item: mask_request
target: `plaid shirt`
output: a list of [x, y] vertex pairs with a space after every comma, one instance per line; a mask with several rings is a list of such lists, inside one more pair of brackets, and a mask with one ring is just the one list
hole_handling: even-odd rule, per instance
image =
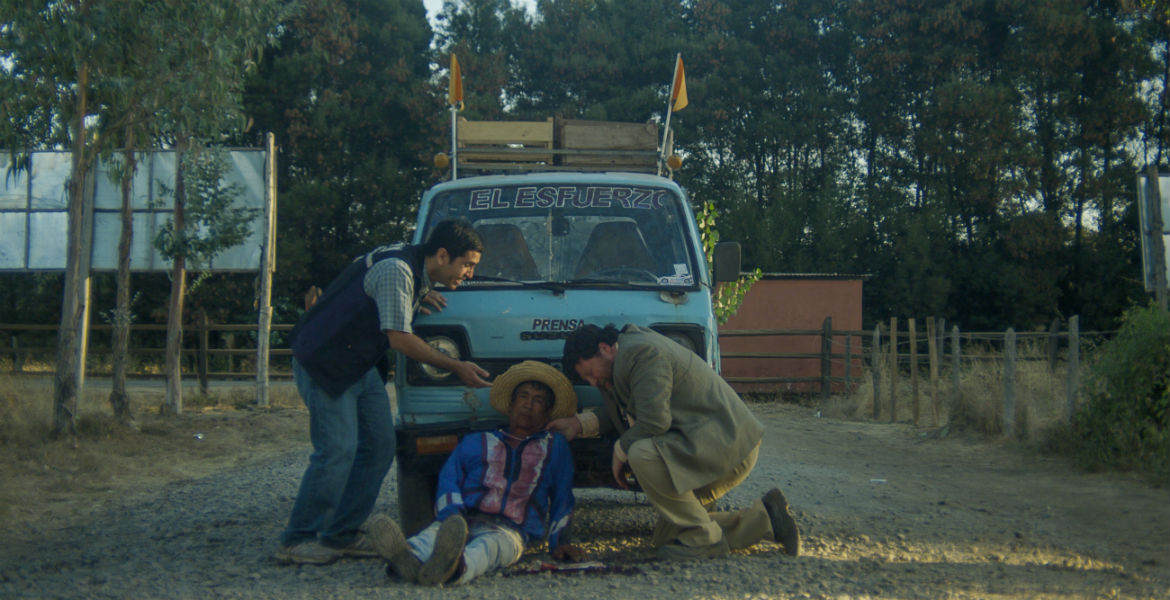
[[[367, 272], [363, 281], [363, 289], [375, 302], [378, 308], [381, 329], [412, 333], [412, 320], [420, 305], [423, 298], [430, 290], [432, 286], [425, 268], [421, 274], [422, 290], [414, 290], [413, 276], [409, 265], [401, 259], [392, 257], [377, 262]], [[401, 244], [393, 247], [400, 248]]]

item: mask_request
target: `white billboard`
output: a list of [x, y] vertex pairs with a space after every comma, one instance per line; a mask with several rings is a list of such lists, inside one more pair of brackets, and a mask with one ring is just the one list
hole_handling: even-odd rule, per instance
[[[43, 271], [64, 271], [67, 250], [68, 210], [67, 184], [71, 169], [69, 152], [33, 152], [29, 170], [11, 170], [11, 154], [0, 150], [0, 272]], [[152, 246], [158, 231], [173, 216], [173, 199], [162, 191], [162, 185], [174, 186], [174, 153], [169, 151], [151, 152], [140, 161], [132, 188], [132, 220], [131, 269], [135, 271], [164, 271], [171, 269], [171, 263]], [[242, 190], [235, 200], [234, 208], [255, 209], [247, 240], [218, 254], [209, 265], [198, 265], [199, 270], [228, 271], [256, 271], [260, 268], [265, 229], [266, 181], [266, 158], [264, 149], [230, 150], [230, 170], [221, 183]], [[112, 271], [117, 269], [117, 250], [121, 232], [121, 185], [110, 178], [108, 163], [100, 162], [86, 193], [93, 206], [91, 270]]]

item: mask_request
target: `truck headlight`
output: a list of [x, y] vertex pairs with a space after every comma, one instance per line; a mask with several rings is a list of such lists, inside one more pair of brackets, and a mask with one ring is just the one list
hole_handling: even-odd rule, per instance
[[694, 353], [699, 354], [698, 348], [694, 340], [684, 332], [678, 331], [664, 331], [664, 335], [675, 342]]
[[[441, 335], [425, 337], [424, 340], [437, 351], [455, 360], [462, 360], [458, 343], [450, 337]], [[420, 362], [419, 366], [424, 374], [428, 377], [439, 382], [452, 376], [451, 372], [425, 363]]]

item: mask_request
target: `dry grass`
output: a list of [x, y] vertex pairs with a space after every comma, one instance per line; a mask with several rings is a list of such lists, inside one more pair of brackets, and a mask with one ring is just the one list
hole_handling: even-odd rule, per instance
[[[919, 427], [941, 427], [989, 436], [1001, 436], [1004, 432], [1004, 403], [1003, 362], [996, 360], [970, 360], [963, 363], [959, 381], [958, 398], [954, 394], [950, 368], [942, 370], [936, 383], [937, 415], [931, 400], [931, 386], [928, 367], [922, 366], [918, 379]], [[1016, 385], [1015, 439], [1028, 443], [1042, 443], [1053, 429], [1059, 428], [1067, 418], [1067, 373], [1063, 365], [1050, 372], [1046, 362], [1041, 360], [1022, 360], [1017, 362]], [[835, 396], [822, 408], [826, 416], [849, 419], [872, 420], [874, 396], [872, 375], [866, 370], [855, 393]], [[896, 421], [912, 422], [914, 398], [911, 374], [904, 370], [898, 376], [896, 391]], [[888, 374], [880, 384], [880, 421], [890, 421], [889, 399], [890, 395]]]
[[129, 393], [135, 421], [125, 426], [114, 421], [108, 401], [108, 391], [89, 386], [79, 403], [78, 420], [79, 437], [51, 440], [53, 407], [51, 379], [0, 375], [0, 482], [0, 537], [26, 535], [47, 527], [64, 527], [105, 504], [108, 500], [155, 489], [170, 481], [189, 479], [287, 451], [308, 442], [307, 413], [291, 384], [273, 386], [268, 409], [254, 406], [254, 387], [226, 388], [204, 397], [192, 389], [184, 388], [185, 413], [177, 417], [160, 417], [163, 389], [132, 388]]

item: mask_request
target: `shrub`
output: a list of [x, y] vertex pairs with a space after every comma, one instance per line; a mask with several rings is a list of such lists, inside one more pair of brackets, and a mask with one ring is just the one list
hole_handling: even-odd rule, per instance
[[1103, 346], [1092, 366], [1086, 382], [1088, 400], [1077, 412], [1072, 431], [1078, 460], [1091, 470], [1106, 467], [1144, 471], [1163, 482], [1170, 482], [1170, 314], [1152, 306], [1127, 310], [1119, 334]]

